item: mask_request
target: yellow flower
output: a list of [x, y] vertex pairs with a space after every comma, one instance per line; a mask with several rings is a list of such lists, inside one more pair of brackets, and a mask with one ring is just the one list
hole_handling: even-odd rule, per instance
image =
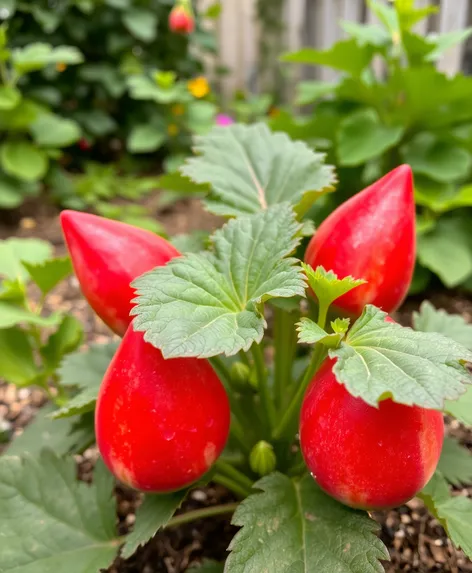
[[177, 103], [172, 106], [171, 111], [172, 115], [177, 116], [182, 116], [185, 112], [185, 107], [181, 104]]
[[205, 77], [201, 76], [187, 82], [187, 86], [189, 91], [195, 98], [202, 98], [210, 93], [210, 87], [208, 82]]
[[56, 65], [56, 70], [59, 72], [64, 72], [66, 70], [67, 66], [62, 62], [58, 62]]
[[176, 136], [179, 132], [179, 127], [175, 124], [169, 124], [167, 128], [167, 129], [169, 136]]

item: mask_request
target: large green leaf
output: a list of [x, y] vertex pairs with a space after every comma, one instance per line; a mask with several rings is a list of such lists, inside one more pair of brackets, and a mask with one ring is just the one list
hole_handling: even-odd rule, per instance
[[278, 473], [273, 473], [254, 485], [263, 491], [250, 496], [240, 505], [233, 517], [233, 524], [242, 527], [230, 544], [231, 551], [225, 566], [225, 573], [246, 573], [266, 571], [272, 573], [318, 573], [322, 571], [345, 573], [380, 573], [384, 571], [380, 560], [388, 560], [388, 552], [375, 533], [379, 526], [364, 513], [347, 508], [322, 492], [311, 476], [307, 475], [298, 482]]
[[463, 447], [453, 438], [447, 437], [445, 438], [440, 460], [437, 468], [442, 474], [448, 482], [456, 486], [463, 484], [468, 484], [472, 483], [472, 455], [467, 448]]
[[234, 216], [261, 211], [274, 204], [289, 202], [301, 213], [305, 212], [317, 198], [322, 194], [333, 189], [335, 179], [332, 166], [324, 165], [324, 154], [315, 153], [302, 142], [293, 142], [283, 133], [271, 133], [265, 124], [255, 124], [251, 126], [234, 124], [228, 127], [215, 127], [208, 135], [196, 138], [195, 150], [199, 156], [190, 159], [181, 169], [182, 173], [198, 183], [211, 183], [212, 193], [206, 203], [207, 209], [219, 215]]
[[467, 323], [463, 316], [456, 314], [450, 314], [442, 309], [437, 309], [428, 301], [424, 301], [421, 305], [419, 312], [413, 312], [413, 326], [415, 330], [426, 332], [436, 332], [444, 335], [461, 344], [472, 351], [472, 325]]
[[164, 144], [167, 138], [167, 135], [163, 129], [150, 124], [143, 124], [141, 125], [135, 125], [130, 132], [127, 142], [127, 149], [133, 153], [146, 153], [155, 151]]
[[12, 238], [0, 242], [0, 277], [5, 277], [13, 281], [17, 279], [25, 282], [29, 275], [22, 263], [24, 261], [33, 264], [40, 264], [52, 256], [52, 246], [48, 242], [38, 239], [22, 239]]
[[158, 20], [154, 11], [133, 7], [128, 12], [124, 13], [122, 17], [123, 23], [132, 35], [136, 38], [144, 42], [152, 42], [156, 37]]
[[285, 62], [327, 66], [343, 71], [353, 75], [360, 75], [372, 59], [373, 51], [370, 46], [360, 46], [355, 39], [348, 39], [336, 43], [330, 48], [326, 50], [320, 50], [312, 48], [304, 48], [295, 52], [286, 54], [282, 56], [281, 60]]
[[39, 116], [30, 128], [34, 139], [38, 145], [42, 146], [59, 148], [68, 146], [76, 142], [81, 137], [81, 130], [79, 125], [74, 120], [63, 118], [54, 114], [44, 114]]
[[181, 356], [209, 357], [221, 354], [232, 355], [243, 349], [247, 350], [253, 342], [261, 340], [266, 323], [259, 304], [270, 298], [288, 298], [304, 294], [305, 286], [301, 268], [295, 267], [296, 259], [286, 257], [291, 254], [299, 242], [297, 235], [300, 229], [289, 206], [284, 204], [272, 207], [260, 213], [231, 220], [213, 235], [214, 253], [191, 254], [172, 260], [164, 267], [159, 267], [137, 279], [133, 284], [139, 296], [133, 313], [137, 315], [133, 323], [136, 330], [145, 331], [145, 339], [161, 350], [166, 358]]
[[463, 423], [467, 425], [472, 426], [472, 389], [470, 386], [464, 395], [461, 396], [458, 400], [450, 401], [446, 402], [446, 406], [445, 411]]
[[113, 478], [100, 463], [95, 469], [93, 487], [77, 481], [74, 458], [60, 459], [51, 450], [45, 450], [38, 458], [26, 454], [23, 458], [6, 456], [0, 457], [0, 509], [2, 516], [0, 524], [0, 537], [2, 541], [2, 571], [18, 573], [46, 573], [64, 571], [71, 573], [86, 573], [108, 567], [116, 556], [119, 542], [115, 529], [115, 513], [113, 491]]
[[38, 373], [38, 369], [35, 364], [32, 345], [29, 335], [23, 330], [18, 328], [8, 328], [4, 329], [0, 329], [0, 377], [8, 382], [20, 385], [27, 385], [32, 383]]
[[330, 351], [330, 356], [338, 358], [333, 370], [338, 381], [344, 384], [352, 395], [361, 397], [366, 403], [376, 406], [379, 400], [389, 396], [397, 402], [409, 405], [418, 405], [426, 408], [443, 409], [445, 400], [459, 398], [466, 390], [464, 383], [472, 383], [472, 376], [464, 365], [464, 361], [472, 361], [472, 353], [460, 344], [435, 333], [423, 333], [384, 321], [388, 314], [369, 304], [361, 316], [354, 324], [339, 349]]
[[50, 64], [57, 64], [74, 65], [83, 62], [83, 57], [81, 53], [76, 47], [64, 46], [53, 47], [48, 44], [39, 42], [37, 43], [31, 43], [22, 48], [16, 48], [12, 53], [12, 58], [15, 68], [21, 73], [25, 73], [41, 69]]
[[404, 126], [387, 126], [382, 124], [376, 112], [372, 109], [366, 109], [357, 111], [350, 115], [341, 122], [338, 133], [338, 147], [337, 151], [340, 164], [346, 166], [353, 166], [362, 164], [369, 160], [382, 154], [400, 141], [404, 132]]
[[23, 141], [8, 141], [2, 144], [0, 150], [0, 161], [2, 166], [6, 173], [25, 181], [36, 181], [42, 179], [46, 174], [48, 167], [48, 156], [43, 150], [38, 148], [33, 144], [25, 140]]

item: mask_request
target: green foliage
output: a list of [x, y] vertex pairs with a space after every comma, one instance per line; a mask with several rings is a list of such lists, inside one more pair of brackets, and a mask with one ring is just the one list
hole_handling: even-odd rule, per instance
[[452, 485], [459, 486], [462, 484], [467, 484], [472, 482], [472, 455], [467, 449], [463, 447], [454, 439], [446, 437], [444, 443], [439, 464], [438, 469], [447, 481]]
[[[415, 293], [424, 288], [433, 272], [449, 287], [464, 284], [472, 275], [472, 244], [469, 233], [472, 171], [471, 118], [472, 78], [459, 73], [451, 78], [436, 70], [436, 63], [445, 50], [464, 41], [470, 36], [472, 29], [443, 34], [418, 35], [414, 30], [414, 24], [434, 11], [437, 7], [415, 8], [413, 1], [397, 0], [390, 5], [372, 0], [367, 5], [375, 14], [380, 24], [340, 23], [349, 37], [324, 50], [306, 48], [281, 57], [286, 62], [330, 67], [343, 73], [333, 82], [303, 82], [298, 86], [295, 105], [314, 104], [300, 115], [299, 111], [286, 112], [269, 122], [274, 131], [284, 131], [312, 145], [326, 149], [328, 161], [340, 164], [338, 192], [326, 201], [327, 210], [403, 162], [411, 165], [415, 176], [416, 196], [420, 217], [426, 217], [428, 228], [418, 228], [418, 257], [425, 280], [415, 282]], [[454, 210], [452, 218], [448, 212]]]

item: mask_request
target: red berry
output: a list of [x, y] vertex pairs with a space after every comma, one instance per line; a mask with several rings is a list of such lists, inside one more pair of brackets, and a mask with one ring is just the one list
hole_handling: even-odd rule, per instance
[[86, 151], [90, 149], [91, 147], [91, 145], [89, 141], [85, 138], [81, 138], [78, 142], [78, 145], [81, 150]]
[[172, 32], [176, 33], [185, 34], [191, 34], [194, 30], [195, 24], [193, 16], [187, 8], [181, 5], [176, 5], [171, 11], [169, 15], [169, 27]]
[[302, 452], [307, 465], [317, 482], [327, 493], [341, 502], [352, 507], [366, 509], [383, 509], [398, 506], [410, 499], [425, 486], [435, 471], [441, 452], [444, 436], [443, 416], [440, 412], [396, 403], [389, 399], [381, 401], [378, 408], [370, 406], [361, 399], [353, 397], [341, 383], [337, 382], [332, 370], [335, 360], [327, 359], [313, 379], [303, 402], [300, 423], [300, 439]]
[[143, 339], [143, 333], [135, 332], [130, 325], [106, 373], [100, 389], [96, 407], [95, 424], [98, 447], [108, 468], [121, 481], [133, 488], [150, 492], [166, 492], [180, 489], [198, 480], [211, 466], [221, 453], [228, 437], [230, 420], [229, 402], [223, 386], [208, 362], [202, 359], [190, 358], [164, 359], [161, 352]]
[[315, 268], [320, 265], [327, 270], [333, 270], [340, 279], [350, 275], [356, 278], [363, 278], [368, 282], [337, 299], [335, 306], [349, 314], [359, 315], [366, 304], [372, 304], [387, 312], [392, 312], [400, 306], [409, 289], [414, 268], [416, 243], [415, 230], [415, 210], [412, 174], [410, 166], [402, 165], [344, 203], [339, 207], [322, 223], [309, 243], [305, 256], [305, 262]]
[[124, 223], [80, 212], [66, 210], [60, 214], [61, 224], [76, 276], [86, 299], [97, 314], [114, 332], [122, 336], [133, 318], [129, 316], [132, 306], [131, 300], [136, 296], [130, 284], [133, 280], [142, 274], [158, 266], [165, 265], [171, 258], [181, 255], [174, 247], [161, 237], [150, 232]]

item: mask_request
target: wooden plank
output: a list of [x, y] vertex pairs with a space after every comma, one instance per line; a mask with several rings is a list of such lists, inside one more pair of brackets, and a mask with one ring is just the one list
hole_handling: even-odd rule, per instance
[[[362, 0], [341, 0], [340, 9], [340, 19], [345, 20], [361, 23], [362, 17], [363, 8], [363, 4]], [[343, 35], [346, 36], [345, 32]]]
[[[442, 0], [439, 18], [439, 33], [446, 33], [461, 30], [466, 27], [468, 20], [469, 0]], [[449, 75], [452, 75], [461, 70], [464, 46], [461, 44], [450, 48], [443, 56], [438, 64], [438, 68]]]
[[[307, 14], [307, 7], [306, 0], [285, 0], [286, 39], [286, 46], [288, 51], [295, 51], [305, 46], [305, 30]], [[290, 64], [286, 69], [287, 78], [285, 96], [288, 101], [293, 100], [296, 84], [304, 77], [303, 68], [301, 65]]]
[[[341, 30], [338, 22], [341, 9], [341, 0], [319, 0], [321, 16], [317, 32], [320, 37], [320, 46], [324, 49], [330, 48], [341, 36]], [[328, 81], [332, 81], [340, 74], [336, 71], [327, 67], [322, 67], [319, 71], [319, 76], [321, 80]]]

